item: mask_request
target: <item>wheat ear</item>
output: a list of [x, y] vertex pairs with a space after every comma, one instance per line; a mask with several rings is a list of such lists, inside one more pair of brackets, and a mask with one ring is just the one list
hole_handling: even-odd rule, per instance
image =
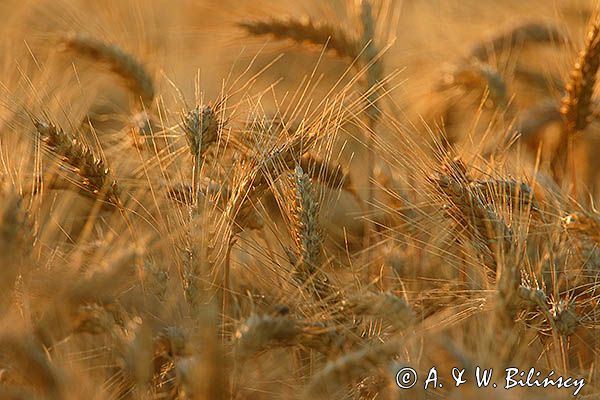
[[535, 289], [528, 286], [520, 285], [517, 292], [519, 297], [527, 302], [536, 306], [541, 312], [548, 322], [551, 327], [561, 335], [566, 336], [572, 335], [580, 323], [580, 319], [576, 312], [575, 308], [572, 303], [562, 300], [559, 301], [550, 307], [550, 302], [544, 291], [540, 289]]
[[539, 133], [546, 126], [551, 123], [563, 121], [559, 106], [555, 102], [551, 102], [543, 102], [526, 111], [520, 119], [517, 129], [520, 134], [520, 139], [527, 143]]
[[295, 168], [296, 160], [310, 151], [314, 145], [319, 135], [315, 132], [297, 132], [294, 136], [281, 145], [272, 149], [266, 157], [254, 160], [247, 166], [248, 170], [243, 173], [240, 184], [236, 186], [229, 200], [226, 210], [227, 218], [233, 226], [233, 233], [237, 234], [247, 225], [253, 213], [253, 201], [259, 199], [269, 187], [271, 183], [285, 172]]
[[345, 170], [343, 166], [331, 160], [327, 160], [312, 154], [305, 154], [300, 160], [300, 167], [314, 180], [322, 183], [326, 186], [335, 190], [340, 189], [346, 191], [354, 196], [358, 198], [358, 195], [353, 185], [350, 174]]
[[507, 252], [511, 247], [512, 241], [512, 235], [509, 229], [501, 218], [484, 201], [481, 194], [476, 191], [469, 188], [469, 186], [456, 177], [449, 175], [440, 175], [435, 181], [437, 187], [450, 202], [455, 212], [450, 211], [450, 214], [464, 226], [469, 227], [470, 232], [477, 241], [482, 241], [484, 245], [489, 250], [483, 252], [485, 264], [494, 271], [497, 268], [496, 261], [496, 256], [501, 253]]
[[585, 46], [580, 52], [578, 58], [571, 71], [566, 87], [566, 93], [562, 100], [560, 111], [564, 120], [564, 129], [560, 141], [558, 149], [552, 162], [552, 166], [555, 177], [560, 180], [565, 176], [564, 169], [571, 169], [572, 177], [572, 184], [575, 185], [575, 172], [573, 168], [573, 140], [576, 133], [585, 129], [591, 120], [593, 111], [591, 107], [597, 72], [600, 65], [600, 13], [596, 12], [593, 18], [588, 31]]
[[309, 151], [314, 145], [318, 136], [316, 132], [310, 132], [306, 135], [301, 132], [296, 132], [295, 136], [289, 139], [281, 146], [274, 149], [264, 158], [252, 162], [244, 168], [240, 168], [241, 180], [235, 187], [229, 199], [224, 213], [229, 230], [227, 237], [227, 247], [225, 259], [223, 282], [223, 314], [227, 315], [228, 305], [228, 298], [230, 262], [231, 250], [239, 233], [246, 227], [254, 225], [253, 217], [257, 215], [253, 202], [259, 199], [270, 186], [272, 182], [295, 165], [295, 160]]
[[183, 127], [190, 151], [194, 161], [192, 176], [192, 185], [194, 195], [198, 193], [200, 182], [200, 173], [202, 166], [204, 155], [210, 146], [217, 141], [220, 127], [218, 121], [215, 111], [209, 106], [198, 105], [183, 116], [182, 128]]
[[442, 81], [437, 86], [437, 90], [444, 90], [453, 87], [463, 87], [467, 89], [488, 89], [490, 98], [496, 106], [506, 107], [509, 100], [507, 86], [505, 81], [498, 71], [488, 64], [477, 60], [473, 60], [462, 64], [455, 67], [450, 73], [444, 74]]
[[351, 309], [357, 315], [361, 316], [366, 315], [386, 320], [390, 325], [399, 330], [403, 329], [414, 323], [416, 315], [409, 303], [406, 300], [388, 292], [389, 293], [368, 293], [361, 295], [352, 296], [345, 300], [343, 300], [343, 304]]
[[319, 215], [319, 207], [314, 195], [310, 178], [298, 164], [294, 172], [295, 194], [291, 211], [293, 226], [292, 230], [296, 246], [297, 260], [296, 264], [295, 275], [302, 284], [309, 284], [317, 298], [324, 298], [328, 291], [328, 284], [326, 276], [319, 270], [323, 262], [322, 235], [318, 219]]
[[68, 166], [71, 171], [78, 175], [81, 179], [79, 183], [82, 189], [82, 193], [94, 199], [100, 199], [115, 205], [119, 205], [119, 189], [115, 180], [111, 179], [109, 170], [104, 161], [96, 157], [90, 149], [83, 143], [71, 136], [67, 134], [61, 129], [51, 123], [35, 120], [34, 123], [42, 141], [50, 153], [58, 157], [62, 162]]
[[270, 35], [277, 39], [287, 39], [300, 44], [304, 44], [315, 45], [320, 47], [327, 46], [341, 57], [353, 60], [357, 57], [359, 50], [357, 44], [351, 39], [340, 29], [325, 23], [315, 22], [308, 18], [301, 19], [289, 18], [280, 19], [276, 18], [271, 18], [263, 20], [242, 22], [237, 25], [246, 30], [249, 34], [257, 36]]
[[398, 352], [400, 348], [397, 341], [393, 340], [374, 346], [368, 346], [353, 352], [344, 355], [333, 361], [328, 362], [324, 368], [313, 376], [307, 385], [306, 385], [301, 398], [306, 399], [321, 399], [332, 398], [332, 396], [341, 387], [353, 381], [376, 371], [391, 360], [394, 355]]
[[567, 130], [571, 134], [586, 128], [590, 121], [592, 114], [591, 104], [595, 85], [597, 72], [600, 65], [600, 13], [591, 25], [588, 32], [585, 46], [581, 51], [577, 60], [570, 74], [568, 82], [566, 85], [566, 94], [562, 100], [561, 113], [564, 117]]
[[239, 361], [243, 361], [256, 354], [277, 347], [300, 346], [316, 350], [325, 355], [338, 354], [347, 339], [321, 324], [298, 321], [284, 315], [261, 315], [253, 314], [240, 325], [235, 334], [235, 356]]
[[105, 65], [115, 74], [120, 77], [133, 94], [140, 99], [145, 107], [149, 107], [153, 102], [155, 94], [155, 90], [153, 81], [150, 75], [144, 66], [132, 55], [126, 52], [114, 44], [110, 44], [82, 33], [73, 33], [64, 37], [63, 41], [65, 48], [78, 54]]
[[474, 58], [483, 61], [487, 61], [491, 56], [508, 51], [520, 44], [533, 43], [557, 43], [565, 40], [562, 34], [556, 27], [540, 22], [531, 21], [521, 23], [514, 26], [474, 45], [469, 53], [469, 58]]
[[[520, 279], [520, 263], [518, 251], [512, 232], [505, 222], [492, 207], [493, 197], [489, 203], [484, 193], [490, 190], [481, 191], [481, 183], [473, 182], [466, 172], [466, 166], [459, 160], [453, 160], [446, 168], [448, 174], [440, 174], [435, 181], [437, 188], [451, 204], [449, 211], [450, 216], [462, 226], [467, 228], [474, 240], [474, 244], [482, 255], [484, 265], [494, 271], [496, 276], [497, 303], [496, 312], [498, 327], [507, 335], [511, 334], [507, 327], [512, 326], [517, 309], [516, 304]], [[520, 193], [521, 187], [504, 183], [500, 187], [504, 189], [513, 189], [517, 198]]]

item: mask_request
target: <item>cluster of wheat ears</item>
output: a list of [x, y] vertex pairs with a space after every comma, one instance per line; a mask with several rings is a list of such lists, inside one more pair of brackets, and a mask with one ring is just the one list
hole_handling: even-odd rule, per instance
[[[248, 41], [285, 43], [297, 54], [309, 54], [319, 66], [343, 65], [341, 76], [322, 97], [314, 93], [324, 83], [315, 71], [307, 71], [296, 92], [276, 95], [275, 85], [255, 90], [257, 79], [278, 79], [256, 59], [239, 77], [224, 77], [220, 96], [206, 101], [199, 79], [192, 103], [169, 78], [168, 64], [160, 75], [126, 47], [84, 32], [54, 32], [41, 48], [26, 42], [26, 60], [7, 60], [0, 87], [0, 399], [292, 399], [483, 398], [570, 398], [573, 392], [558, 388], [518, 388], [511, 391], [451, 385], [451, 368], [520, 368], [586, 379], [582, 399], [599, 395], [600, 325], [600, 214], [593, 208], [599, 176], [594, 172], [595, 84], [600, 61], [600, 14], [591, 13], [586, 37], [576, 38], [544, 20], [517, 21], [485, 37], [437, 76], [417, 113], [397, 100], [402, 95], [401, 66], [385, 61], [392, 43], [384, 42], [382, 14], [394, 3], [364, 0], [348, 3], [351, 24], [296, 17], [241, 18], [229, 28]], [[561, 80], [514, 60], [523, 49], [555, 48], [571, 60], [571, 71]], [[395, 383], [395, 372], [409, 365], [422, 376], [435, 365], [445, 386], [424, 390], [422, 383], [403, 391]], [[519, 79], [529, 82], [528, 101], [519, 103], [511, 90]], [[98, 101], [88, 93], [111, 92]]]

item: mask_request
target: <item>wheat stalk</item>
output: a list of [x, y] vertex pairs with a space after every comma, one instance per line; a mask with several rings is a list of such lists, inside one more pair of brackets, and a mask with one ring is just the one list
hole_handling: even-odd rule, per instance
[[[379, 50], [375, 42], [375, 19], [373, 15], [370, 0], [360, 0], [358, 3], [360, 7], [360, 19], [362, 31], [361, 42], [364, 49], [361, 56], [363, 65], [368, 67], [366, 74], [366, 98], [367, 104], [366, 113], [368, 125], [368, 130], [366, 144], [367, 155], [368, 181], [367, 210], [370, 215], [374, 214], [375, 185], [374, 181], [375, 169], [375, 146], [376, 130], [381, 114], [378, 101], [379, 95], [378, 86], [382, 83], [383, 77], [383, 67], [381, 58], [379, 58]], [[365, 246], [368, 250], [367, 255], [367, 263], [372, 258], [371, 244], [374, 227], [368, 221], [365, 236]]]
[[9, 310], [9, 305], [13, 299], [15, 284], [20, 276], [31, 270], [31, 253], [36, 240], [29, 214], [24, 206], [22, 197], [11, 188], [0, 188], [0, 263], [4, 267], [0, 268], [0, 309], [2, 313]]

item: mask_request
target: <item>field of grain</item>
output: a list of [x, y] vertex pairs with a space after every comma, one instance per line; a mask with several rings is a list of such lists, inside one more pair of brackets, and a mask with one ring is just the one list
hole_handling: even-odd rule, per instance
[[[556, 0], [256, 0], [1, 0], [0, 43], [0, 399], [371, 399], [600, 399], [600, 214], [595, 205], [600, 199], [600, 110], [595, 78], [600, 65], [600, 9], [596, 1]], [[494, 371], [488, 384], [476, 381], [482, 370]]]

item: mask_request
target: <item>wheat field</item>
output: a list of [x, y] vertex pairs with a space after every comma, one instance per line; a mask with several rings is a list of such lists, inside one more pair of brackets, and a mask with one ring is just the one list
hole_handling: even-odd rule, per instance
[[[0, 319], [0, 399], [9, 399], [563, 399], [600, 399], [600, 213], [595, 207], [600, 198], [600, 125], [596, 77], [600, 64], [600, 6], [594, 1], [564, 0], [327, 0], [95, 0], [3, 0], [0, 4]], [[480, 382], [482, 369], [491, 373], [491, 381]]]

